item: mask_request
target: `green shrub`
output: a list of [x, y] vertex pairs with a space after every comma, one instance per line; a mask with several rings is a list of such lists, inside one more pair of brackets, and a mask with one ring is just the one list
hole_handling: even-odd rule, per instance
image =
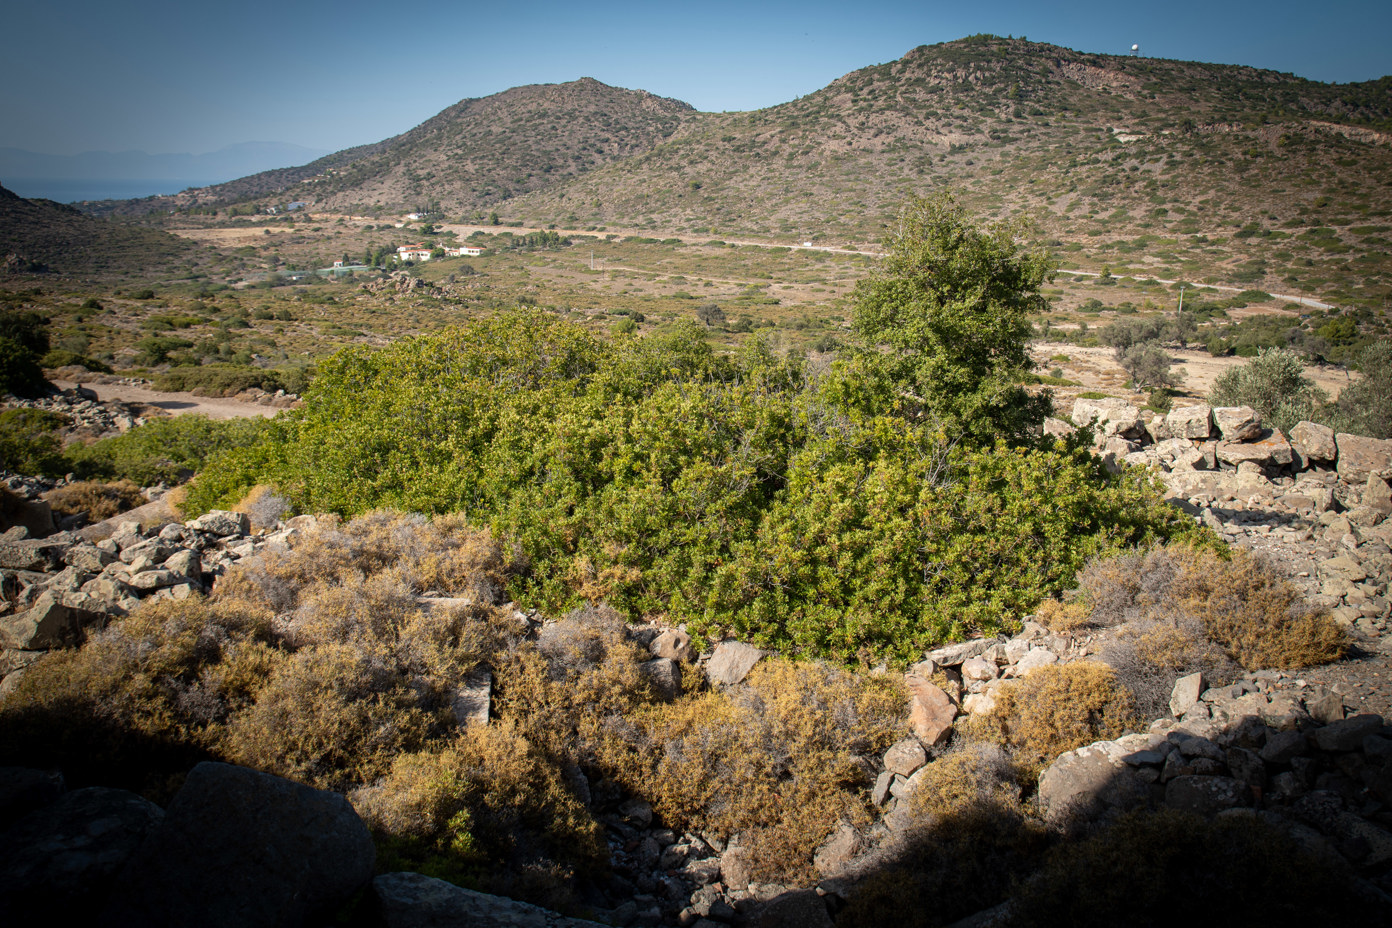
[[142, 486], [182, 483], [203, 467], [205, 461], [217, 452], [249, 445], [256, 441], [266, 422], [258, 418], [215, 420], [199, 414], [153, 419], [122, 434], [69, 450], [73, 468], [83, 477], [109, 479], [128, 479]]
[[72, 465], [63, 452], [63, 443], [56, 431], [70, 422], [66, 416], [53, 411], [23, 408], [16, 408], [0, 412], [0, 469], [26, 475], [60, 477], [68, 472]]
[[112, 368], [103, 362], [66, 349], [53, 349], [44, 354], [40, 361], [41, 368], [52, 369], [74, 365], [82, 366], [89, 371], [101, 373], [112, 373]]
[[48, 329], [49, 319], [36, 312], [0, 311], [0, 394], [9, 393], [28, 397], [38, 395], [46, 385], [39, 361], [50, 349]]
[[1366, 346], [1355, 360], [1363, 376], [1343, 389], [1328, 416], [1328, 423], [1337, 430], [1383, 439], [1392, 438], [1392, 340], [1382, 339]]
[[269, 392], [288, 388], [279, 370], [224, 364], [206, 364], [189, 366], [178, 366], [156, 376], [155, 384], [158, 389], [178, 392], [182, 391], [204, 396], [231, 396], [253, 387]]
[[322, 364], [304, 407], [272, 420], [257, 444], [213, 459], [190, 491], [190, 511], [234, 504], [255, 484], [270, 484], [302, 511], [358, 512], [384, 505], [425, 512], [467, 511], [522, 548], [533, 568], [515, 582], [514, 596], [558, 613], [582, 601], [606, 601], [629, 615], [663, 613], [702, 634], [736, 633], [760, 642], [846, 660], [906, 659], [930, 643], [975, 628], [995, 630], [1063, 587], [1087, 558], [1103, 550], [1191, 531], [1193, 526], [1159, 503], [1158, 489], [1135, 475], [1111, 478], [1081, 449], [950, 446], [945, 437], [897, 416], [863, 412], [890, 402], [894, 387], [882, 380], [857, 380], [855, 361], [824, 383], [808, 387], [795, 363], [776, 359], [756, 341], [731, 358], [716, 357], [694, 324], [642, 339], [607, 344], [551, 315], [527, 311], [396, 344], [384, 350], [349, 349]]
[[1253, 359], [1240, 367], [1230, 369], [1218, 377], [1208, 397], [1210, 403], [1216, 406], [1250, 406], [1261, 415], [1265, 425], [1288, 432], [1298, 421], [1319, 418], [1321, 409], [1328, 396], [1305, 376], [1303, 364], [1295, 352], [1280, 348], [1255, 350]]

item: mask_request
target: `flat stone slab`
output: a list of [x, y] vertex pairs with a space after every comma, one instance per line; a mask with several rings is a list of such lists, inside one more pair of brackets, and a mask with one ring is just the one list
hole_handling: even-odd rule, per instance
[[758, 661], [765, 656], [765, 652], [741, 642], [725, 641], [717, 645], [706, 669], [706, 675], [712, 684], [733, 685], [742, 682]]

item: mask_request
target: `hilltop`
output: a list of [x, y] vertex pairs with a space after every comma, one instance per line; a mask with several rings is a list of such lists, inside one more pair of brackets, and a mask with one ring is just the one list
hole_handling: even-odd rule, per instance
[[518, 87], [488, 97], [463, 100], [413, 129], [388, 140], [335, 153], [300, 167], [265, 172], [222, 185], [128, 204], [103, 204], [100, 212], [139, 213], [171, 201], [184, 208], [235, 202], [277, 193], [313, 202], [317, 208], [364, 211], [376, 208], [414, 208], [437, 201], [450, 212], [473, 212], [537, 190], [553, 187], [577, 176], [654, 148], [695, 111], [687, 104], [582, 78], [569, 83]]

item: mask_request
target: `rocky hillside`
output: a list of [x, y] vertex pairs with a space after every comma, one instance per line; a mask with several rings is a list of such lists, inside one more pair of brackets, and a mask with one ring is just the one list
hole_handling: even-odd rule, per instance
[[156, 273], [177, 263], [197, 260], [201, 249], [189, 241], [158, 230], [101, 221], [68, 206], [51, 201], [25, 199], [0, 186], [0, 277], [12, 274], [50, 273], [88, 277], [110, 275], [135, 267]]

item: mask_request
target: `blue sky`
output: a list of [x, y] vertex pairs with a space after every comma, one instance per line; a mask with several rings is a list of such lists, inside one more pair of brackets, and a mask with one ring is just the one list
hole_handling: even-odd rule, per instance
[[1319, 4], [1286, 0], [1173, 0], [1143, 4], [1083, 1], [1055, 7], [1037, 2], [820, 2], [623, 2], [385, 3], [245, 0], [209, 5], [168, 0], [134, 0], [133, 4], [73, 0], [61, 6], [11, 4], [0, 42], [0, 145], [63, 155], [91, 150], [204, 153], [243, 141], [283, 141], [328, 151], [379, 140], [406, 130], [462, 98], [488, 95], [521, 84], [568, 81], [583, 76], [676, 98], [708, 111], [755, 109], [800, 97], [859, 67], [896, 59], [913, 47], [983, 32], [1027, 37], [1092, 52], [1122, 53], [1138, 42], [1143, 55], [1250, 65], [1336, 82], [1368, 80], [1392, 73], [1392, 4], [1385, 0], [1328, 0]]

